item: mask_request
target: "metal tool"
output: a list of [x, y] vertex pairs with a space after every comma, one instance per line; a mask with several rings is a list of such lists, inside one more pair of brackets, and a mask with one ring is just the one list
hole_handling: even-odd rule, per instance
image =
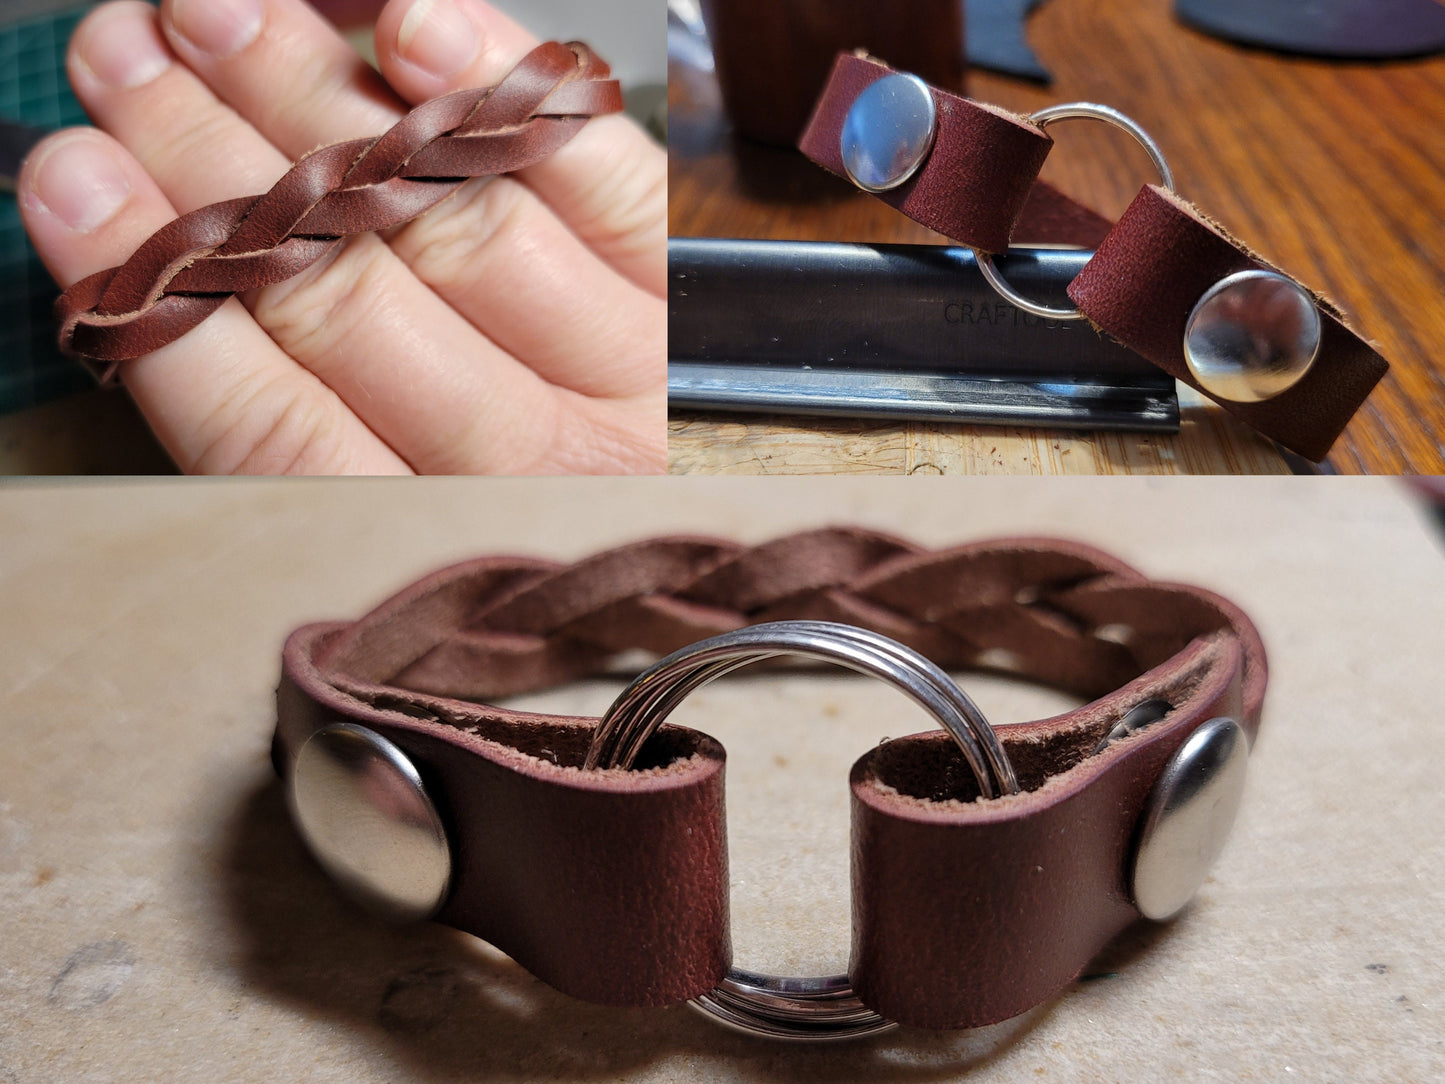
[[[1039, 318], [1000, 298], [986, 282], [971, 251], [958, 247], [675, 238], [669, 241], [669, 401], [672, 407], [1090, 429], [1177, 431], [1179, 418], [1174, 381], [1156, 367], [1082, 323]], [[1092, 254], [1078, 250], [1017, 248], [997, 262], [1018, 289], [1046, 301], [1066, 300], [1063, 290]]]
[[762, 413], [779, 412], [828, 417], [872, 417], [994, 425], [1034, 425], [1068, 429], [1105, 429], [1174, 432], [1179, 428], [1179, 407], [1171, 381], [1161, 381], [1153, 388], [1097, 382], [1055, 382], [982, 377], [943, 373], [884, 373], [841, 369], [669, 362], [668, 402], [676, 407]]

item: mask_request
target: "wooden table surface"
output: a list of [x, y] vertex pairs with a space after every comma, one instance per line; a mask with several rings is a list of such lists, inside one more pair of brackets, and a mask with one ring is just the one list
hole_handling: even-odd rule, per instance
[[[1072, 99], [1112, 104], [1140, 122], [1164, 148], [1181, 191], [1265, 257], [1338, 302], [1393, 366], [1336, 445], [1324, 467], [1343, 473], [1445, 473], [1445, 364], [1438, 356], [1445, 328], [1445, 59], [1340, 64], [1236, 47], [1178, 24], [1168, 0], [1051, 0], [1029, 21], [1029, 42], [1056, 79], [1048, 88], [971, 69], [968, 94], [1024, 112]], [[670, 421], [670, 467], [675, 472], [985, 471], [1090, 472], [1277, 471], [1285, 468], [1272, 446], [1201, 399], [1183, 401], [1184, 427], [1178, 437], [862, 422], [674, 411]], [[728, 133], [710, 74], [675, 62], [670, 70], [670, 231], [674, 235], [928, 243], [942, 239], [792, 153], [749, 143]], [[1107, 215], [1116, 216], [1152, 174], [1146, 156], [1128, 137], [1097, 124], [1063, 125], [1043, 176]]]

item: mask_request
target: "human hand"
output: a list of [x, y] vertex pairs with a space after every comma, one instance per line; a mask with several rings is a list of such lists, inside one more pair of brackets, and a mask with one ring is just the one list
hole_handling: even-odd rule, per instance
[[[594, 118], [554, 156], [515, 174], [471, 180], [430, 212], [383, 235], [362, 233], [289, 280], [232, 299], [182, 339], [121, 366], [121, 376], [158, 436], [184, 470], [209, 473], [492, 473], [661, 471], [665, 446], [665, 153], [629, 120], [615, 115]], [[220, 200], [262, 194], [302, 155], [321, 145], [383, 133], [414, 104], [460, 88], [494, 85], [537, 41], [482, 0], [390, 0], [377, 22], [376, 45], [384, 81], [303, 0], [163, 0], [160, 11], [136, 0], [117, 0], [99, 7], [77, 29], [67, 58], [72, 86], [101, 131], [74, 129], [52, 135], [33, 150], [16, 185], [26, 226], [48, 268], [63, 286], [124, 261], [153, 232], [180, 214]]]

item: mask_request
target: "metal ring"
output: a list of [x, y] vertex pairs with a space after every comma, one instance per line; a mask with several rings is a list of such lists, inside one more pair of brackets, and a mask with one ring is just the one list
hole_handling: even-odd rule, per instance
[[[599, 722], [585, 760], [585, 768], [630, 767], [645, 742], [689, 693], [728, 673], [755, 662], [786, 655], [836, 663], [889, 682], [931, 713], [956, 740], [985, 797], [1020, 791], [1015, 773], [991, 725], [973, 702], [942, 669], [912, 649], [875, 632], [839, 623], [812, 621], [780, 621], [747, 627], [697, 642], [660, 660], [627, 686]], [[733, 1029], [771, 1037], [810, 1041], [863, 1037], [896, 1026], [861, 1003], [846, 976], [785, 978], [756, 974], [734, 967], [715, 989], [691, 1002]]]
[[[1051, 106], [1030, 115], [1026, 118], [1043, 130], [1054, 121], [1083, 118], [1100, 120], [1124, 130], [1144, 148], [1160, 175], [1163, 187], [1172, 193], [1174, 189], [1173, 175], [1160, 148], [1144, 129], [1128, 116], [1111, 107], [1096, 103], [1076, 102]], [[993, 254], [973, 249], [976, 263], [987, 282], [1006, 300], [1023, 311], [1041, 317], [1058, 320], [1076, 320], [1086, 318], [1078, 308], [1059, 309], [1032, 302], [1012, 289], [996, 268]]]

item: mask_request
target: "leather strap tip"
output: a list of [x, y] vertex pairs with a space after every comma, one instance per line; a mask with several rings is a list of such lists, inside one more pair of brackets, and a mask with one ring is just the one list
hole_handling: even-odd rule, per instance
[[91, 357], [76, 349], [74, 338], [74, 322], [63, 328], [58, 338], [58, 347], [64, 356], [78, 362], [100, 387], [119, 385], [118, 372], [121, 363], [120, 359], [100, 359]]
[[1146, 185], [1139, 193], [1066, 292], [1095, 325], [1264, 435], [1312, 461], [1321, 461], [1389, 367], [1384, 358], [1342, 322], [1331, 306], [1316, 300], [1321, 322], [1321, 343], [1314, 363], [1296, 385], [1262, 402], [1235, 402], [1211, 393], [1196, 381], [1184, 358], [1184, 334], [1191, 312], [1205, 292], [1228, 275], [1249, 269], [1277, 270], [1184, 199], [1156, 185]]
[[101, 387], [118, 387], [121, 383], [119, 377], [120, 361], [97, 362], [87, 358], [81, 358], [82, 362]]
[[[936, 109], [936, 130], [931, 151], [913, 175], [898, 187], [872, 194], [914, 220], [962, 244], [992, 253], [1004, 253], [1053, 141], [1043, 130], [1025, 118], [930, 86]], [[825, 169], [848, 180], [840, 143], [844, 122], [857, 97], [872, 84], [894, 73], [891, 67], [866, 55], [839, 53], [798, 145], [803, 154]]]
[[[934, 1029], [974, 1028], [1001, 1023], [1061, 994], [1108, 942], [1141, 917], [1128, 888], [1133, 842], [1150, 793], [1165, 764], [1204, 720], [1223, 714], [1241, 721], [1247, 709], [1240, 679], [1244, 650], [1234, 631], [1199, 638], [1190, 647], [1115, 693], [1064, 717], [999, 728], [999, 737], [1019, 772], [1023, 793], [980, 802], [957, 749], [943, 734], [931, 732], [885, 742], [860, 758], [850, 774], [854, 840], [854, 933], [850, 976], [861, 999], [881, 1015], [906, 1025]], [[1163, 720], [1099, 753], [1097, 742], [1131, 705], [1158, 698], [1172, 705]], [[977, 973], [1001, 977], [988, 985], [975, 980]]]

